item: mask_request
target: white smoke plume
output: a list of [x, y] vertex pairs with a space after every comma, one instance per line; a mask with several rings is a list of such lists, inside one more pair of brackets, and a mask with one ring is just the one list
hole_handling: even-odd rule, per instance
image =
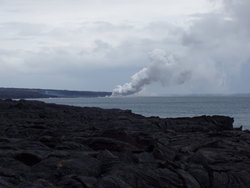
[[184, 63], [172, 55], [168, 55], [162, 50], [158, 49], [153, 51], [150, 55], [151, 61], [152, 59], [152, 64], [142, 69], [131, 77], [131, 81], [128, 83], [123, 84], [125, 85], [118, 85], [113, 91], [112, 96], [125, 96], [135, 94], [141, 91], [145, 86], [150, 84], [154, 82], [160, 82], [163, 86], [174, 85], [179, 85], [183, 84], [190, 79], [192, 75], [192, 71], [186, 67]]
[[[250, 14], [250, 0], [212, 0], [215, 2], [222, 2], [222, 7], [217, 11], [205, 14], [199, 14], [191, 16], [193, 19], [186, 30], [179, 28], [176, 33], [178, 40], [170, 45], [167, 43], [163, 45], [159, 44], [158, 46], [168, 51], [173, 51], [178, 56], [168, 55], [162, 50], [156, 50], [151, 54], [152, 64], [144, 68], [132, 76], [131, 81], [122, 85], [117, 86], [113, 91], [113, 96], [119, 96], [135, 94], [143, 90], [146, 86], [158, 81], [164, 86], [170, 86], [169, 88], [179, 88], [173, 86], [184, 84], [187, 86], [185, 91], [193, 93], [222, 93], [240, 91], [249, 92], [248, 82], [249, 78], [250, 55], [250, 24], [249, 20]], [[168, 40], [164, 39], [161, 41], [171, 41], [171, 37]], [[239, 74], [244, 73], [244, 75]]]

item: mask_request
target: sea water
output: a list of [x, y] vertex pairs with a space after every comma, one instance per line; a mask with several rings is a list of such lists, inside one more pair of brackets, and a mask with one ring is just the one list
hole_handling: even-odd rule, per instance
[[243, 129], [250, 129], [250, 95], [236, 95], [234, 96], [182, 96], [160, 97], [111, 97], [89, 98], [61, 98], [39, 99], [48, 103], [64, 104], [69, 105], [85, 107], [100, 107], [106, 109], [116, 108], [123, 109], [128, 109], [132, 110], [132, 112], [146, 116], [172, 117], [190, 117], [204, 115], [224, 115], [229, 116], [234, 118], [234, 126], [237, 127], [243, 125]]

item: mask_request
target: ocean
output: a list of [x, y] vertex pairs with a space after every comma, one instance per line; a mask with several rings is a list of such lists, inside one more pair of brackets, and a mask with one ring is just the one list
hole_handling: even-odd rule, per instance
[[250, 129], [250, 95], [235, 95], [233, 96], [181, 96], [159, 97], [111, 97], [89, 98], [58, 98], [38, 99], [45, 102], [50, 103], [62, 104], [85, 107], [100, 107], [106, 109], [116, 108], [123, 109], [128, 109], [132, 110], [132, 112], [146, 116], [157, 116], [165, 118], [168, 117], [190, 117], [204, 115], [224, 115], [229, 116], [234, 118], [234, 126], [238, 127], [242, 125], [244, 129]]

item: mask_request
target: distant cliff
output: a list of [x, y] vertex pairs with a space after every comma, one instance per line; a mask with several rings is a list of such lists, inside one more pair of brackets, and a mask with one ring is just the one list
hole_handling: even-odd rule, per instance
[[104, 92], [84, 91], [78, 91], [62, 90], [42, 89], [35, 89], [17, 88], [0, 88], [0, 99], [14, 99], [41, 98], [48, 98], [67, 97], [65, 98], [73, 97], [71, 98], [78, 97], [102, 97], [109, 96], [113, 93], [109, 92]]

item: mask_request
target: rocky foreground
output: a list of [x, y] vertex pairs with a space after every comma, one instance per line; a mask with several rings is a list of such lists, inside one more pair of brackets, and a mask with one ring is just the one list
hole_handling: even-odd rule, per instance
[[125, 111], [116, 109], [112, 110], [105, 110], [98, 108], [85, 108], [65, 106], [32, 101], [22, 101], [0, 100], [0, 187], [17, 188], [129, 188], [243, 188], [250, 187], [250, 132], [238, 130], [232, 128], [233, 118], [218, 116], [204, 116], [192, 118], [173, 118], [163, 119], [156, 117], [148, 118]]

